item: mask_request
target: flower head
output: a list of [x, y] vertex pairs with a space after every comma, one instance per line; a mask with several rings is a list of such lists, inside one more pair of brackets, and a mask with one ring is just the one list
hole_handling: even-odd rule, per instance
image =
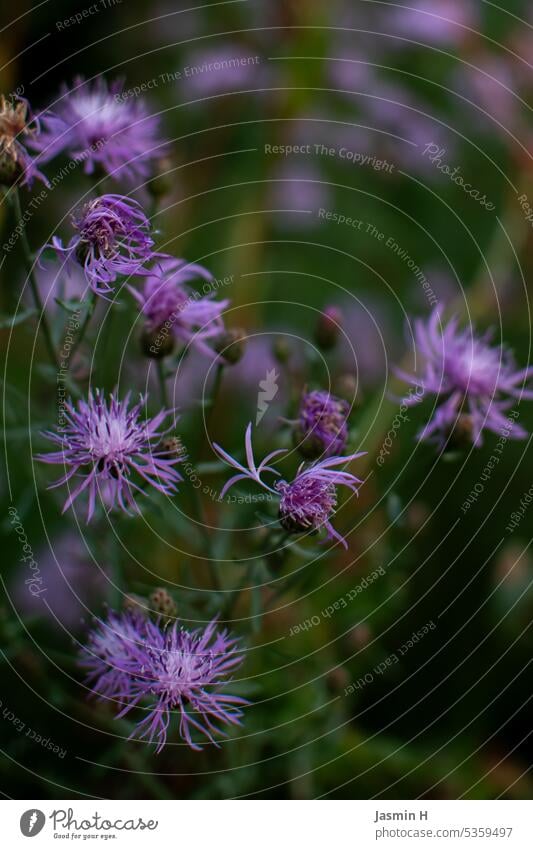
[[[471, 442], [475, 445], [481, 445], [483, 428], [498, 433], [509, 424], [503, 413], [512, 405], [514, 398], [533, 398], [533, 389], [524, 388], [524, 384], [533, 374], [533, 367], [517, 370], [511, 354], [501, 347], [490, 344], [490, 334], [476, 335], [472, 329], [459, 329], [457, 317], [452, 318], [445, 327], [441, 325], [439, 310], [435, 310], [427, 321], [418, 320], [415, 324], [416, 346], [424, 361], [424, 371], [420, 378], [398, 370], [398, 375], [423, 391], [404, 400], [410, 405], [419, 403], [423, 394], [428, 393], [435, 394], [440, 402], [432, 418], [419, 434], [421, 440], [436, 436], [443, 444], [458, 425], [463, 432], [466, 424]], [[510, 437], [517, 439], [525, 438], [526, 432], [515, 423]]]
[[164, 747], [173, 712], [179, 715], [179, 734], [191, 748], [197, 751], [203, 747], [192, 736], [194, 729], [217, 746], [214, 734], [223, 734], [220, 725], [239, 725], [242, 715], [241, 707], [249, 703], [241, 698], [224, 694], [220, 691], [245, 658], [237, 647], [237, 641], [225, 631], [217, 631], [215, 619], [203, 629], [187, 631], [174, 622], [172, 626], [163, 628], [160, 622], [154, 622], [137, 611], [129, 611], [122, 614], [110, 612], [107, 622], [99, 621], [91, 633], [86, 646], [82, 651], [81, 664], [88, 672], [88, 680], [95, 695], [101, 700], [115, 700], [121, 708], [117, 716], [122, 717], [140, 703], [146, 711], [146, 716], [135, 728], [131, 736], [157, 744], [157, 753]]
[[255, 462], [251, 438], [251, 422], [247, 428], [245, 438], [246, 466], [240, 463], [214, 442], [213, 446], [218, 455], [232, 467], [237, 470], [237, 474], [227, 481], [221, 493], [222, 499], [229, 488], [240, 480], [251, 479], [280, 499], [279, 510], [280, 522], [285, 529], [294, 533], [325, 530], [328, 539], [335, 539], [347, 547], [345, 540], [332, 526], [331, 519], [335, 512], [337, 501], [337, 486], [344, 485], [357, 494], [357, 486], [362, 481], [350, 473], [336, 468], [362, 456], [366, 452], [361, 452], [346, 456], [330, 457], [311, 465], [301, 464], [292, 483], [284, 480], [277, 481], [273, 487], [266, 483], [262, 476], [267, 473], [280, 477], [280, 473], [270, 464], [274, 457], [286, 453], [286, 449], [279, 449], [270, 453], [258, 466]]
[[146, 321], [146, 331], [151, 334], [156, 333], [167, 323], [174, 337], [184, 345], [191, 344], [211, 356], [212, 350], [206, 342], [219, 336], [224, 329], [222, 314], [229, 304], [229, 300], [215, 301], [215, 292], [211, 291], [204, 295], [194, 291], [186, 285], [189, 281], [199, 277], [210, 283], [214, 280], [211, 273], [200, 265], [189, 263], [182, 259], [168, 257], [159, 262], [146, 280], [142, 294], [130, 286], [129, 288], [140, 306]]
[[300, 443], [299, 448], [302, 454], [307, 457], [328, 456], [340, 455], [345, 450], [348, 437], [347, 417], [349, 410], [349, 406], [347, 402], [332, 395], [328, 391], [318, 390], [303, 394], [299, 414], [299, 419], [296, 433]]
[[154, 243], [150, 235], [150, 224], [140, 205], [133, 199], [114, 194], [107, 194], [90, 201], [84, 206], [80, 214], [74, 217], [72, 222], [76, 233], [65, 247], [59, 238], [54, 237], [50, 247], [81, 265], [88, 283], [95, 293], [106, 296], [113, 292], [113, 286], [118, 276], [147, 275], [146, 263], [160, 255], [153, 251]]
[[140, 414], [146, 400], [141, 397], [139, 402], [129, 409], [130, 393], [120, 402], [114, 392], [107, 403], [102, 392], [98, 389], [94, 395], [90, 392], [87, 401], [79, 400], [76, 408], [69, 400], [65, 404], [61, 424], [56, 431], [43, 434], [61, 449], [50, 454], [37, 455], [38, 460], [51, 464], [62, 464], [66, 469], [66, 474], [52, 486], [61, 486], [75, 478], [77, 484], [70, 494], [63, 508], [64, 513], [82, 492], [89, 490], [88, 521], [93, 517], [97, 493], [110, 509], [117, 507], [126, 512], [138, 508], [134, 496], [135, 492], [142, 492], [142, 487], [134, 481], [134, 477], [166, 495], [174, 493], [181, 477], [173, 466], [179, 462], [179, 457], [169, 455], [160, 444], [161, 434], [157, 430], [169, 413], [164, 409], [152, 419], [142, 419]]
[[97, 167], [113, 178], [141, 179], [147, 176], [152, 161], [161, 156], [165, 145], [159, 137], [159, 123], [158, 118], [149, 114], [142, 100], [138, 98], [127, 98], [121, 95], [122, 81], [118, 80], [109, 85], [102, 77], [90, 84], [78, 76], [71, 87], [64, 86], [56, 108], [41, 115], [43, 131], [33, 145], [40, 153], [40, 161], [48, 161], [64, 150], [76, 160], [84, 162], [84, 172], [91, 174]]
[[24, 142], [36, 137], [39, 132], [39, 123], [32, 118], [28, 101], [18, 97], [16, 105], [7, 101], [4, 95], [0, 95], [0, 182], [6, 185], [10, 185], [22, 176], [21, 185], [31, 185], [34, 178], [38, 178], [48, 186], [47, 178], [36, 168], [34, 161], [26, 149]]

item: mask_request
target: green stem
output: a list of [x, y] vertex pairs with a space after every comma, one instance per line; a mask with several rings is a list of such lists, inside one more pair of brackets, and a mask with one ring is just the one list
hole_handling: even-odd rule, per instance
[[11, 197], [16, 219], [20, 229], [20, 235], [28, 279], [33, 297], [38, 313], [38, 327], [41, 327], [50, 359], [54, 367], [58, 368], [58, 361], [51, 330], [45, 311], [38, 287], [34, 272], [34, 266], [31, 249], [27, 238], [25, 225], [23, 219], [19, 192], [18, 188], [14, 188]]
[[95, 292], [91, 292], [91, 297], [84, 320], [81, 326], [78, 336], [71, 349], [70, 355], [72, 359], [82, 342], [95, 309], [97, 296]]
[[159, 383], [161, 400], [162, 404], [166, 409], [170, 409], [169, 403], [165, 376], [164, 361], [160, 359], [156, 361], [156, 367]]
[[214, 564], [215, 558], [213, 552], [211, 534], [199, 490], [193, 487], [193, 495], [196, 505], [196, 510], [198, 519], [204, 530], [204, 535], [203, 533], [206, 562], [212, 584], [216, 591], [221, 591], [221, 585], [220, 579]]

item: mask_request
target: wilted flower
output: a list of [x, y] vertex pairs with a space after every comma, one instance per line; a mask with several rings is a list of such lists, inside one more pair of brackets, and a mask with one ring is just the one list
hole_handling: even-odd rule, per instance
[[200, 277], [212, 284], [213, 279], [212, 274], [200, 265], [185, 262], [187, 260], [168, 257], [163, 259], [154, 269], [147, 278], [142, 293], [129, 286], [131, 292], [137, 300], [146, 319], [146, 331], [150, 334], [155, 334], [154, 345], [157, 349], [158, 336], [161, 344], [169, 334], [185, 345], [192, 345], [210, 356], [213, 352], [206, 342], [219, 336], [224, 329], [222, 314], [229, 304], [229, 300], [215, 301], [216, 291], [210, 291], [203, 295], [193, 290], [186, 285], [190, 280]]
[[107, 194], [90, 201], [85, 205], [79, 216], [73, 218], [73, 226], [77, 232], [65, 247], [59, 237], [54, 237], [50, 247], [81, 265], [88, 283], [96, 294], [106, 296], [113, 291], [113, 285], [119, 276], [147, 275], [146, 263], [160, 255], [153, 251], [154, 243], [150, 235], [150, 224], [140, 205], [134, 199], [114, 194]]
[[77, 76], [72, 87], [63, 86], [60, 99], [54, 109], [46, 112], [41, 116], [43, 131], [33, 145], [40, 153], [40, 161], [48, 161], [64, 150], [75, 159], [84, 162], [84, 172], [91, 174], [98, 167], [113, 178], [127, 178], [132, 180], [146, 177], [152, 161], [163, 154], [164, 144], [158, 135], [159, 125], [158, 118], [149, 114], [142, 99], [121, 94], [124, 81], [116, 80], [110, 86], [102, 77], [91, 83]]
[[164, 629], [161, 623], [152, 621], [136, 610], [119, 614], [110, 612], [107, 622], [99, 621], [89, 636], [87, 646], [82, 650], [81, 665], [88, 670], [88, 682], [98, 699], [116, 701], [120, 709], [117, 717], [122, 717], [139, 704], [147, 712], [145, 718], [137, 724], [131, 736], [157, 744], [157, 753], [164, 747], [173, 711], [179, 715], [179, 734], [191, 748], [198, 751], [203, 747], [191, 737], [194, 729], [216, 745], [215, 734], [224, 734], [218, 725], [239, 725], [242, 715], [241, 707], [248, 704], [247, 700], [219, 692], [234, 670], [240, 666], [244, 657], [237, 647], [237, 640], [230, 637], [226, 631], [217, 631], [215, 619], [204, 629], [187, 631], [176, 623]]
[[298, 421], [296, 426], [295, 435], [298, 441], [298, 448], [305, 457], [330, 456], [339, 455], [345, 450], [348, 437], [347, 417], [349, 412], [349, 406], [347, 402], [332, 395], [328, 391], [318, 390], [304, 393], [301, 401]]
[[[432, 418], [419, 434], [421, 440], [436, 436], [444, 443], [458, 425], [463, 430], [467, 422], [470, 441], [475, 445], [481, 445], [483, 428], [498, 433], [509, 425], [504, 413], [511, 407], [514, 398], [533, 398], [533, 389], [524, 388], [524, 384], [533, 374], [533, 367], [517, 370], [512, 355], [500, 346], [490, 345], [491, 332], [478, 336], [471, 328], [459, 329], [457, 317], [453, 318], [442, 327], [439, 310], [435, 309], [428, 321], [418, 320], [415, 324], [415, 340], [418, 353], [423, 357], [425, 369], [421, 377], [416, 377], [399, 370], [398, 375], [423, 391], [404, 400], [410, 406], [419, 403], [425, 393], [435, 394], [440, 402]], [[518, 439], [525, 438], [526, 432], [515, 423], [510, 438]]]
[[249, 422], [245, 436], [246, 466], [242, 465], [214, 442], [213, 447], [220, 457], [238, 472], [224, 485], [220, 498], [224, 497], [229, 488], [240, 480], [251, 479], [268, 491], [280, 498], [279, 515], [281, 524], [286, 530], [295, 533], [325, 529], [328, 539], [335, 539], [347, 547], [345, 540], [334, 528], [330, 521], [336, 509], [337, 499], [337, 486], [344, 485], [357, 493], [357, 485], [362, 482], [351, 473], [335, 468], [363, 456], [365, 451], [342, 457], [331, 457], [307, 466], [302, 464], [292, 482], [281, 480], [272, 487], [262, 479], [262, 474], [269, 473], [280, 477], [279, 472], [269, 464], [274, 457], [286, 453], [286, 449], [278, 449], [272, 452], [257, 466], [254, 459], [251, 436], [252, 426]]
[[5, 96], [0, 94], [0, 184], [11, 185], [21, 176], [21, 185], [30, 185], [35, 177], [48, 185], [47, 179], [37, 168], [32, 158], [23, 143], [36, 137], [40, 131], [39, 123], [32, 117], [28, 101], [22, 98], [17, 98], [16, 106], [6, 100]]
[[170, 411], [162, 410], [153, 418], [141, 419], [141, 412], [146, 399], [141, 397], [139, 402], [129, 410], [130, 393], [120, 402], [114, 392], [107, 403], [101, 391], [97, 390], [94, 396], [90, 391], [87, 401], [79, 400], [76, 409], [70, 401], [66, 401], [61, 424], [56, 433], [48, 431], [43, 434], [61, 448], [58, 452], [37, 455], [37, 459], [46, 463], [63, 465], [67, 471], [51, 488], [70, 482], [73, 477], [79, 481], [70, 494], [63, 508], [64, 513], [85, 489], [89, 492], [88, 521], [93, 517], [97, 493], [110, 509], [117, 506], [126, 513], [132, 508], [138, 510], [134, 496], [135, 492], [143, 492], [143, 487], [134, 481], [132, 476], [168, 496], [176, 492], [176, 485], [182, 478], [173, 466], [179, 462], [179, 457], [169, 455], [159, 443], [162, 435], [157, 430]]

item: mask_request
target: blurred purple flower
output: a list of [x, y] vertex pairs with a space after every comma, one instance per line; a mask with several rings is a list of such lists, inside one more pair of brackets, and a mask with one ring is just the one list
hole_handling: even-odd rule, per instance
[[74, 217], [72, 223], [77, 233], [64, 247], [61, 240], [54, 236], [50, 247], [60, 254], [65, 254], [68, 259], [82, 266], [88, 283], [94, 292], [105, 297], [113, 292], [113, 285], [119, 276], [147, 275], [146, 263], [161, 255], [153, 251], [154, 243], [150, 235], [150, 224], [140, 205], [133, 199], [114, 194], [106, 194], [87, 203], [78, 217]]
[[11, 583], [10, 589], [17, 611], [23, 616], [28, 617], [38, 615], [48, 618], [52, 625], [62, 626], [68, 631], [79, 629], [87, 612], [95, 602], [101, 603], [106, 594], [106, 577], [96, 564], [87, 562], [87, 548], [82, 537], [72, 531], [68, 531], [57, 538], [52, 537], [48, 546], [37, 552], [36, 561], [39, 566], [41, 584], [29, 580], [21, 581], [19, 574]]
[[[190, 344], [209, 356], [213, 356], [213, 351], [206, 343], [220, 335], [224, 329], [222, 314], [229, 305], [229, 300], [215, 301], [216, 291], [212, 290], [213, 276], [208, 270], [197, 264], [189, 264], [183, 259], [168, 257], [157, 264], [145, 281], [143, 293], [139, 292], [132, 287], [128, 287], [138, 302], [146, 319], [148, 332], [156, 331], [168, 321], [175, 338], [187, 346]], [[186, 287], [186, 283], [198, 277], [208, 282], [204, 287], [205, 295]]]
[[211, 46], [191, 52], [188, 57], [188, 62], [182, 73], [182, 81], [188, 92], [198, 98], [214, 96], [228, 92], [244, 90], [253, 85], [258, 73], [259, 57], [253, 53], [252, 48], [246, 49], [240, 44], [227, 43], [216, 47]]
[[136, 725], [131, 736], [157, 745], [157, 754], [164, 748], [173, 711], [179, 714], [179, 734], [193, 750], [200, 751], [203, 747], [193, 740], [192, 731], [197, 731], [217, 746], [214, 734], [223, 734], [220, 725], [241, 725], [242, 708], [250, 703], [241, 698], [219, 692], [245, 658], [237, 646], [237, 640], [230, 637], [226, 631], [217, 631], [215, 619], [204, 629], [186, 631], [175, 622], [165, 628], [136, 612], [116, 613], [111, 611], [106, 622], [99, 620], [90, 634], [79, 663], [88, 671], [88, 681], [95, 695], [101, 700], [115, 700], [121, 708], [117, 716], [122, 717], [139, 704], [147, 711], [146, 717]]
[[74, 477], [82, 479], [70, 494], [63, 508], [64, 513], [82, 492], [88, 489], [89, 497], [87, 522], [93, 517], [97, 493], [111, 509], [117, 506], [128, 514], [131, 507], [138, 510], [134, 496], [134, 492], [144, 492], [143, 488], [132, 480], [132, 474], [165, 495], [170, 495], [176, 491], [176, 485], [182, 478], [173, 467], [180, 460], [169, 456], [159, 444], [163, 434], [158, 432], [158, 428], [170, 412], [162, 409], [153, 419], [141, 419], [141, 412], [146, 399], [141, 397], [140, 401], [129, 410], [130, 393], [120, 402], [114, 392], [107, 403], [100, 389], [94, 394], [89, 392], [88, 401], [78, 400], [77, 409], [67, 400], [57, 432], [46, 431], [43, 435], [61, 448], [55, 453], [36, 455], [36, 459], [46, 463], [63, 465], [68, 470], [51, 488], [63, 485]]
[[[329, 76], [333, 86], [337, 89], [350, 91], [368, 87], [375, 79], [372, 63], [366, 53], [349, 49], [336, 47], [334, 58], [330, 59], [328, 63]], [[373, 53], [373, 60], [377, 59]]]
[[333, 528], [330, 520], [336, 509], [337, 497], [336, 486], [343, 485], [357, 493], [357, 485], [362, 482], [351, 473], [339, 470], [334, 467], [348, 463], [362, 456], [366, 452], [361, 452], [342, 457], [330, 457], [308, 466], [301, 464], [292, 483], [281, 479], [272, 487], [261, 478], [266, 473], [279, 477], [280, 473], [269, 464], [276, 457], [286, 453], [286, 449], [278, 449], [270, 453], [257, 466], [254, 458], [251, 434], [253, 424], [249, 423], [245, 435], [246, 467], [240, 463], [217, 444], [213, 443], [215, 452], [237, 472], [223, 487], [220, 495], [223, 499], [229, 488], [239, 481], [247, 479], [253, 480], [265, 489], [280, 498], [279, 516], [281, 525], [287, 530], [294, 533], [325, 530], [328, 539], [335, 539], [347, 548], [346, 540]]
[[272, 170], [271, 177], [269, 203], [275, 211], [277, 217], [283, 218], [283, 226], [289, 225], [294, 229], [305, 229], [316, 225], [316, 214], [319, 209], [328, 206], [330, 191], [321, 169], [311, 162], [299, 163], [286, 162]]
[[113, 178], [142, 179], [148, 175], [152, 161], [163, 154], [166, 146], [159, 136], [159, 122], [157, 117], [149, 114], [143, 100], [122, 94], [123, 80], [117, 80], [109, 85], [102, 77], [91, 83], [78, 76], [71, 87], [63, 86], [59, 100], [54, 109], [44, 112], [41, 116], [43, 131], [33, 145], [40, 153], [39, 160], [46, 162], [65, 150], [74, 159], [84, 163], [84, 172], [90, 174], [100, 169]]
[[[481, 111], [475, 111], [476, 121], [487, 122], [487, 129], [491, 131], [498, 130], [497, 123], [502, 124], [499, 130], [512, 132], [521, 111], [520, 106], [520, 98], [516, 93], [517, 83], [514, 78], [511, 66], [506, 60], [494, 55], [488, 54], [475, 62], [478, 67], [469, 66], [461, 69], [460, 73], [455, 73], [454, 86], [465, 97], [477, 104]], [[458, 108], [464, 112], [466, 106], [471, 117], [471, 109], [463, 101], [459, 101]]]
[[477, 12], [473, 3], [468, 0], [412, 0], [408, 7], [395, 8], [383, 14], [382, 25], [409, 40], [442, 46], [453, 45], [460, 41], [464, 41], [470, 34], [469, 29], [475, 29], [479, 24]]
[[32, 157], [26, 149], [25, 143], [35, 141], [40, 131], [39, 122], [33, 118], [28, 101], [18, 96], [16, 106], [1, 94], [0, 99], [0, 182], [9, 185], [21, 178], [21, 185], [31, 186], [32, 182], [36, 178], [49, 185], [47, 178], [38, 170]]
[[341, 372], [353, 376], [357, 384], [369, 387], [380, 383], [388, 370], [388, 358], [396, 353], [395, 348], [400, 352], [397, 338], [388, 315], [380, 301], [371, 298], [365, 294], [364, 301], [353, 299], [343, 301], [339, 304], [342, 314], [342, 329], [339, 335], [338, 349], [339, 353], [339, 368]]
[[316, 390], [304, 394], [301, 401], [298, 424], [298, 436], [304, 443], [309, 442], [316, 447], [316, 453], [325, 457], [338, 456], [345, 450], [348, 438], [347, 418], [349, 411], [349, 406], [347, 402], [332, 395], [328, 391]]
[[[415, 322], [415, 337], [417, 352], [423, 357], [424, 371], [420, 378], [397, 369], [398, 376], [424, 391], [419, 395], [412, 395], [404, 401], [409, 405], [418, 404], [425, 393], [435, 394], [440, 402], [432, 418], [419, 434], [419, 438], [425, 440], [435, 436], [444, 443], [457, 424], [467, 425], [469, 437], [475, 446], [481, 445], [483, 428], [499, 434], [509, 426], [504, 412], [510, 408], [516, 398], [533, 399], [533, 389], [524, 388], [524, 383], [533, 376], [533, 366], [517, 370], [512, 356], [500, 346], [490, 345], [491, 332], [479, 336], [470, 328], [459, 330], [457, 317], [453, 318], [443, 327], [439, 310], [435, 309], [427, 321], [419, 320]], [[509, 438], [522, 439], [527, 436], [527, 432], [515, 423]]]

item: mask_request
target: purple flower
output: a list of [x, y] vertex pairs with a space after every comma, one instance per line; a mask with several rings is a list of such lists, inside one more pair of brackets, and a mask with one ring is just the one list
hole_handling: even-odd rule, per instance
[[59, 238], [54, 237], [50, 247], [82, 266], [88, 283], [94, 292], [105, 297], [114, 290], [112, 285], [119, 276], [147, 275], [146, 263], [161, 255], [153, 251], [154, 243], [150, 235], [150, 224], [140, 205], [133, 199], [114, 194], [107, 194], [88, 202], [78, 217], [73, 217], [73, 226], [77, 232], [65, 247]]
[[183, 72], [183, 84], [196, 97], [205, 98], [243, 89], [251, 86], [258, 77], [258, 67], [259, 57], [251, 54], [251, 50], [245, 50], [241, 45], [227, 42], [214, 47], [202, 48], [192, 52], [189, 56], [189, 62]]
[[467, 0], [417, 0], [406, 7], [401, 7], [387, 13], [384, 19], [394, 31], [398, 32], [408, 40], [421, 41], [437, 45], [443, 45], [454, 44], [467, 38], [471, 30], [477, 26], [477, 16], [474, 5]]
[[7, 101], [5, 97], [1, 94], [0, 99], [0, 181], [5, 185], [11, 185], [21, 176], [21, 184], [30, 186], [36, 177], [47, 185], [48, 181], [35, 165], [23, 142], [29, 141], [37, 136], [40, 130], [39, 123], [32, 116], [28, 101], [18, 97], [16, 105]]
[[187, 631], [174, 622], [172, 626], [164, 628], [159, 622], [154, 623], [141, 613], [129, 611], [121, 614], [110, 612], [107, 622], [99, 621], [89, 637], [87, 645], [82, 652], [81, 664], [88, 672], [88, 681], [99, 700], [116, 700], [120, 707], [119, 718], [141, 703], [146, 711], [146, 717], [137, 724], [131, 736], [157, 744], [157, 754], [164, 748], [173, 711], [179, 714], [179, 734], [193, 750], [200, 751], [202, 747], [191, 737], [194, 729], [216, 745], [214, 734], [224, 734], [219, 725], [240, 725], [242, 714], [241, 707], [249, 704], [245, 699], [220, 693], [221, 689], [245, 658], [237, 647], [237, 640], [230, 637], [226, 631], [217, 631], [215, 619], [204, 629]]
[[60, 98], [55, 109], [44, 113], [41, 117], [43, 132], [33, 145], [40, 153], [40, 160], [48, 161], [64, 150], [75, 159], [84, 162], [84, 171], [90, 175], [98, 168], [114, 178], [140, 179], [147, 176], [151, 162], [162, 155], [166, 144], [158, 136], [159, 123], [158, 118], [149, 114], [142, 100], [138, 98], [128, 98], [127, 94], [121, 94], [122, 80], [117, 80], [110, 85], [101, 77], [91, 84], [77, 76], [72, 87], [63, 86]]
[[224, 497], [229, 488], [239, 481], [246, 479], [253, 480], [265, 489], [280, 498], [279, 512], [280, 524], [287, 530], [294, 533], [325, 530], [328, 539], [336, 539], [347, 549], [346, 541], [333, 527], [330, 520], [336, 509], [337, 497], [336, 486], [345, 485], [357, 494], [357, 485], [362, 482], [349, 472], [339, 470], [334, 468], [363, 456], [365, 451], [342, 457], [331, 457], [307, 466], [302, 464], [292, 482], [281, 480], [272, 487], [262, 479], [262, 474], [269, 473], [280, 477], [279, 472], [269, 464], [274, 457], [286, 453], [286, 449], [279, 449], [269, 453], [260, 464], [256, 465], [254, 457], [251, 436], [252, 426], [249, 422], [245, 436], [246, 466], [242, 465], [218, 445], [213, 442], [214, 451], [238, 472], [223, 487], [220, 497]]
[[[418, 404], [425, 393], [435, 394], [440, 402], [432, 418], [418, 435], [422, 440], [436, 436], [443, 444], [458, 424], [463, 434], [467, 426], [469, 437], [474, 445], [481, 445], [483, 428], [498, 433], [509, 426], [503, 413], [512, 406], [514, 398], [533, 398], [533, 389], [524, 388], [524, 384], [533, 374], [533, 367], [517, 370], [512, 355], [500, 346], [491, 346], [491, 332], [478, 336], [471, 328], [459, 329], [457, 317], [453, 318], [442, 327], [439, 310], [435, 309], [428, 321], [418, 320], [415, 324], [415, 338], [417, 350], [423, 357], [425, 368], [420, 378], [398, 370], [399, 376], [417, 388], [417, 393], [404, 400], [409, 405]], [[510, 437], [517, 439], [525, 438], [528, 434], [515, 423]]]
[[[303, 395], [300, 407], [297, 434], [302, 443], [304, 456], [323, 456], [328, 457], [340, 455], [345, 450], [348, 437], [347, 417], [349, 412], [349, 406], [347, 402], [338, 398], [323, 390], [316, 390]], [[307, 453], [306, 449], [312, 453]]]
[[[206, 342], [219, 336], [224, 329], [222, 314], [229, 304], [228, 300], [214, 301], [216, 293], [212, 288], [213, 280], [211, 273], [200, 265], [187, 263], [186, 260], [168, 257], [162, 260], [147, 277], [142, 294], [129, 286], [130, 290], [139, 303], [147, 324], [146, 330], [150, 333], [156, 331], [168, 322], [174, 337], [185, 345], [191, 344], [205, 353], [212, 356], [212, 350]], [[203, 291], [212, 290], [203, 295], [187, 287], [185, 283], [197, 277], [203, 278], [208, 284]]]
[[76, 409], [69, 400], [65, 403], [57, 433], [48, 431], [43, 434], [60, 447], [59, 451], [49, 454], [37, 455], [36, 459], [49, 464], [62, 464], [68, 471], [51, 488], [63, 485], [75, 477], [80, 481], [71, 492], [63, 508], [64, 513], [82, 492], [89, 490], [88, 521], [93, 517], [97, 493], [111, 509], [117, 506], [128, 514], [131, 507], [138, 510], [134, 495], [135, 491], [142, 492], [144, 488], [132, 480], [132, 475], [166, 495], [176, 492], [176, 483], [183, 479], [172, 466], [180, 461], [175, 457], [170, 457], [158, 444], [163, 434], [158, 432], [158, 428], [170, 412], [162, 409], [153, 419], [141, 419], [141, 412], [146, 400], [141, 396], [140, 401], [129, 410], [130, 393], [120, 402], [114, 392], [107, 403], [100, 389], [94, 394], [90, 391], [87, 402], [79, 400]]

